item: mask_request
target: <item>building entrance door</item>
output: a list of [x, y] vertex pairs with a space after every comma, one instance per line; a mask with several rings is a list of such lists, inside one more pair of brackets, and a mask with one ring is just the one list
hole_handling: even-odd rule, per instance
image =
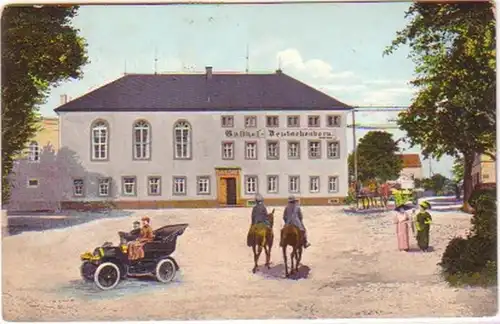
[[227, 178], [225, 179], [226, 183], [226, 197], [227, 205], [236, 205], [237, 203], [237, 195], [236, 182], [236, 178]]

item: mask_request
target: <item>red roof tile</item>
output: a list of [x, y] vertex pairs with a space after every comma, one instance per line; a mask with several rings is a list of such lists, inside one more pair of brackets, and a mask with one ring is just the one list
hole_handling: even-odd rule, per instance
[[399, 156], [401, 157], [403, 164], [403, 168], [419, 168], [422, 166], [419, 154], [403, 154]]

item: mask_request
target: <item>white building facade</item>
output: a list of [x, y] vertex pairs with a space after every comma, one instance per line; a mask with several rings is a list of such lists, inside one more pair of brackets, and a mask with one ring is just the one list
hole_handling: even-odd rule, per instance
[[[60, 119], [61, 146], [72, 152], [67, 159], [68, 169], [73, 170], [70, 181], [74, 189], [66, 197], [66, 207], [77, 206], [83, 203], [109, 201], [123, 208], [205, 207], [228, 206], [246, 206], [258, 192], [264, 196], [268, 205], [285, 203], [288, 196], [293, 194], [299, 198], [302, 204], [315, 205], [341, 204], [348, 193], [348, 175], [346, 137], [346, 117], [350, 107], [300, 107], [266, 108], [261, 104], [260, 108], [236, 107], [226, 107], [153, 109], [149, 107], [129, 109], [93, 108], [84, 109], [56, 109]], [[83, 95], [81, 104], [85, 104]]]

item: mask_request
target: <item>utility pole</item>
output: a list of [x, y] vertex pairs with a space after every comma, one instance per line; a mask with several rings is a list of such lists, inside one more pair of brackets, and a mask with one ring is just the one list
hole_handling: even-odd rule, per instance
[[355, 108], [353, 108], [352, 111], [352, 115], [353, 145], [353, 154], [354, 174], [355, 193], [356, 205], [358, 208], [358, 181], [357, 160], [357, 154], [356, 133], [356, 127], [355, 112]]

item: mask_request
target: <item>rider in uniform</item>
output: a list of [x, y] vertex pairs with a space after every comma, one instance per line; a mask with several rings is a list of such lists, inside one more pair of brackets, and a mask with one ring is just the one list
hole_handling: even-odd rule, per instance
[[263, 225], [267, 227], [271, 225], [268, 219], [267, 209], [264, 204], [264, 200], [261, 194], [256, 194], [255, 199], [256, 205], [252, 208], [251, 219], [251, 225], [247, 237], [247, 245], [251, 247], [253, 243], [252, 239], [253, 235], [259, 226]]
[[310, 243], [307, 240], [307, 236], [305, 227], [303, 223], [303, 216], [300, 207], [298, 206], [296, 197], [292, 195], [288, 199], [288, 204], [285, 209], [283, 215], [283, 219], [286, 226], [290, 224], [296, 226], [301, 232], [303, 238], [304, 244], [304, 248], [310, 247]]

